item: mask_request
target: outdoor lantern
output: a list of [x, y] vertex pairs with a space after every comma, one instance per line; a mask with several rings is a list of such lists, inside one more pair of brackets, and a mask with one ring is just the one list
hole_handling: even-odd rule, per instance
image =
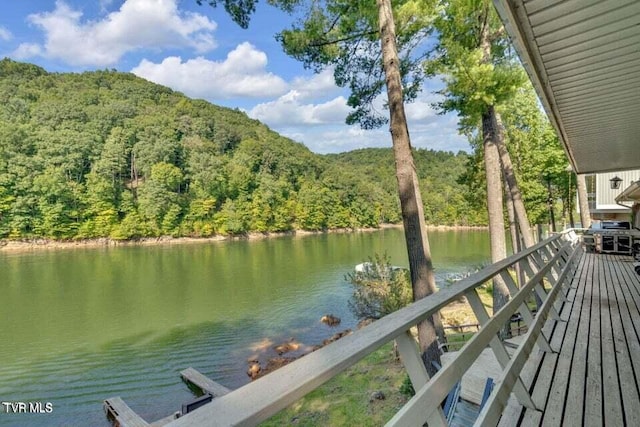
[[617, 175], [610, 179], [610, 188], [613, 189], [619, 189], [622, 181], [621, 177], [620, 179]]

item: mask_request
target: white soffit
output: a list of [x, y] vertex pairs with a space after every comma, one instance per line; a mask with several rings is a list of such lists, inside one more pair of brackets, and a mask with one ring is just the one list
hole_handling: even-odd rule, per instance
[[559, 134], [575, 171], [585, 173], [626, 170], [640, 168], [640, 0], [493, 0], [496, 7], [551, 120]]

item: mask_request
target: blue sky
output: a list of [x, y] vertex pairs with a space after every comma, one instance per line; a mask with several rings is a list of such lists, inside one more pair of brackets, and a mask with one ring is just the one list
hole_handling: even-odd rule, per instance
[[[391, 139], [387, 128], [371, 131], [345, 125], [344, 120], [349, 111], [346, 101], [349, 93], [335, 85], [331, 69], [315, 74], [284, 54], [274, 37], [277, 32], [291, 25], [292, 18], [272, 7], [260, 5], [247, 30], [241, 29], [228, 18], [224, 9], [198, 5], [195, 0], [30, 0], [3, 2], [0, 15], [0, 56], [37, 64], [49, 71], [62, 72], [77, 72], [99, 69], [114, 69], [135, 74], [148, 80], [168, 86], [193, 98], [203, 98], [215, 104], [241, 109], [280, 133], [306, 145], [317, 153], [341, 152], [366, 147], [391, 147]], [[456, 115], [439, 116], [430, 106], [438, 97], [426, 89], [415, 102], [407, 106], [412, 144], [416, 147], [454, 151], [470, 149], [466, 139], [458, 134]], [[428, 86], [433, 90], [440, 84], [432, 81]]]

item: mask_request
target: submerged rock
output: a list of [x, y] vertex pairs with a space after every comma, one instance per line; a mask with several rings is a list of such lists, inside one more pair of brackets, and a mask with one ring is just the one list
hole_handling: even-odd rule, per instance
[[260, 364], [256, 362], [252, 362], [249, 366], [247, 373], [248, 376], [253, 380], [259, 377], [262, 371]]
[[327, 314], [329, 315], [325, 315], [319, 320], [323, 323], [324, 323], [329, 326], [335, 326], [341, 323], [341, 319], [331, 314]]
[[351, 329], [346, 329], [346, 330], [339, 332], [335, 334], [329, 338], [324, 340], [322, 344], [325, 346], [343, 337], [351, 334], [352, 333]]
[[366, 318], [359, 321], [356, 328], [359, 330], [360, 329], [367, 326], [375, 321], [375, 319], [370, 318]]
[[289, 342], [286, 342], [281, 344], [274, 347], [274, 350], [280, 355], [284, 354], [289, 352], [296, 351], [301, 347], [301, 343], [296, 342], [292, 337]]

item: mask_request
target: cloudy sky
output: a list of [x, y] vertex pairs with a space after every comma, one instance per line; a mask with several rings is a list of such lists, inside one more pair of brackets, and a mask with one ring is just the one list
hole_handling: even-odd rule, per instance
[[[26, 1], [4, 1], [0, 9], [0, 56], [37, 64], [49, 71], [62, 72], [77, 72], [99, 69], [114, 69], [135, 74], [146, 79], [172, 88], [194, 98], [202, 98], [219, 105], [241, 109], [280, 133], [302, 143], [317, 153], [341, 152], [358, 148], [391, 146], [388, 128], [366, 132], [355, 126], [346, 126], [343, 121], [350, 110], [345, 101], [349, 93], [335, 85], [331, 69], [316, 75], [304, 69], [301, 64], [285, 55], [273, 35], [291, 25], [291, 18], [271, 7], [261, 5], [253, 17], [248, 30], [241, 29], [228, 18], [224, 9], [198, 5], [195, 0], [30, 0]], [[416, 102], [407, 106], [412, 142], [415, 147], [454, 151], [470, 149], [466, 139], [458, 135], [456, 115], [439, 116], [429, 107], [437, 98], [427, 90]], [[430, 90], [437, 89], [439, 82], [428, 84]]]

